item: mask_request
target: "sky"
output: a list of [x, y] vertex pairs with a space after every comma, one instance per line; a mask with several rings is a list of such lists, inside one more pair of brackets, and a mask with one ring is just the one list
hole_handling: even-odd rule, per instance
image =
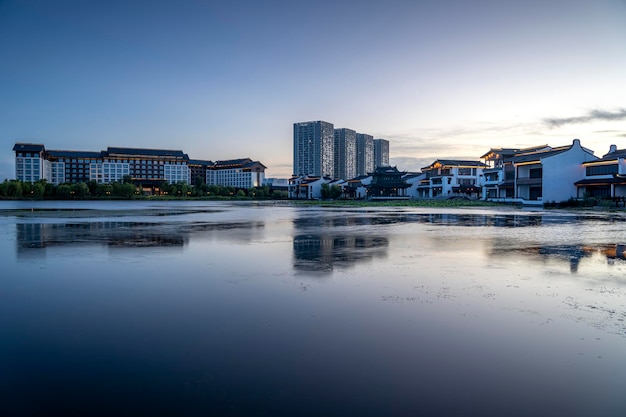
[[140, 147], [183, 150], [193, 159], [221, 160], [250, 157], [265, 164], [267, 177], [289, 177], [293, 172], [293, 122], [322, 120], [390, 141], [390, 163], [402, 170], [417, 171], [437, 159], [478, 159], [491, 148], [571, 144], [574, 137], [600, 157], [614, 144], [626, 149], [626, 0], [426, 1], [247, 1], [0, 0], [0, 180], [14, 177], [14, 142], [42, 143], [49, 149], [100, 151], [110, 146]]

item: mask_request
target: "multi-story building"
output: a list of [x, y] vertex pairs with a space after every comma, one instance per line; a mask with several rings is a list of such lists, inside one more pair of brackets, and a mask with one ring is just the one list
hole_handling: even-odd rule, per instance
[[109, 147], [106, 151], [94, 152], [55, 150], [46, 150], [44, 144], [15, 143], [14, 149], [16, 157], [16, 179], [24, 181], [33, 182], [44, 179], [53, 184], [94, 181], [100, 183], [107, 183], [122, 181], [126, 177], [135, 183], [146, 186], [157, 185], [162, 182], [194, 184], [197, 177], [205, 180], [207, 184], [230, 186], [237, 188], [250, 188], [262, 185], [266, 166], [249, 158], [215, 162], [189, 159], [188, 155], [179, 150]]
[[366, 134], [358, 133], [356, 134], [357, 152], [357, 175], [366, 175], [374, 171], [374, 147], [373, 136]]
[[583, 163], [585, 170], [585, 177], [574, 184], [578, 187], [578, 197], [582, 197], [586, 196], [603, 198], [626, 197], [626, 149], [617, 149], [617, 145], [611, 145], [609, 152], [601, 158]]
[[576, 197], [577, 193], [575, 182], [584, 178], [585, 170], [583, 163], [597, 160], [592, 151], [582, 147], [579, 139], [574, 139], [572, 145], [545, 149], [516, 155], [510, 160], [515, 169], [515, 197], [521, 201], [560, 202]]
[[347, 179], [353, 179], [356, 175], [357, 152], [356, 149], [356, 131], [346, 128], [334, 129], [334, 175], [336, 178]]
[[373, 139], [374, 147], [374, 166], [375, 168], [383, 166], [389, 166], [389, 141], [384, 139]]
[[264, 178], [265, 166], [258, 161], [254, 161], [249, 158], [221, 161], [217, 161], [211, 166], [207, 166], [206, 183], [210, 185], [230, 186], [236, 188], [241, 188], [245, 189], [255, 187], [259, 187], [263, 185]]
[[457, 160], [436, 160], [429, 166], [422, 168], [422, 173], [426, 174], [420, 181], [420, 183], [417, 188], [419, 198], [431, 198], [441, 196], [448, 196], [456, 194], [461, 194], [473, 197], [479, 197], [481, 188], [479, 184], [479, 178], [481, 178], [483, 169], [489, 168], [488, 166], [479, 161]]
[[307, 122], [294, 123], [293, 142], [293, 159], [294, 163], [293, 170], [293, 174], [297, 176], [306, 176], [304, 175], [334, 177], [334, 124], [323, 121], [311, 121]]
[[[598, 160], [591, 150], [582, 147], [579, 139], [574, 139], [571, 145], [556, 147], [545, 145], [522, 149], [492, 149], [482, 157], [489, 166], [484, 172], [482, 198], [487, 199], [504, 201], [519, 202], [526, 204], [543, 204], [543, 202], [559, 202], [578, 197], [576, 187], [584, 184], [577, 180], [585, 179], [585, 165], [593, 166]], [[601, 162], [595, 165], [602, 165], [606, 162]], [[591, 169], [587, 173], [595, 171]]]
[[15, 152], [15, 174], [17, 179], [29, 182], [35, 182], [45, 178], [50, 175], [50, 164], [45, 158], [45, 148], [43, 144], [36, 144], [16, 143], [13, 149]]

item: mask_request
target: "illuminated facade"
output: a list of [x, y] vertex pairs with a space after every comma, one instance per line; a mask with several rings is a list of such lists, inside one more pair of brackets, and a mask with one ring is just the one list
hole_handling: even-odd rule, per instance
[[385, 166], [389, 166], [389, 141], [384, 139], [373, 139], [374, 151], [374, 167], [376, 168]]
[[323, 121], [311, 121], [307, 122], [294, 123], [293, 140], [293, 174], [299, 176], [304, 175], [334, 177], [334, 124]]
[[198, 178], [209, 184], [246, 188], [261, 186], [264, 178], [265, 166], [248, 158], [235, 160], [214, 162], [189, 159], [188, 155], [179, 150], [172, 150], [137, 148], [108, 147], [106, 151], [92, 152], [57, 150], [46, 150], [44, 144], [16, 143], [14, 147], [16, 165], [15, 178], [27, 182], [34, 182], [44, 179], [53, 184], [85, 182], [92, 181], [99, 183], [119, 182], [128, 177], [134, 184], [155, 185], [162, 182], [194, 184]]

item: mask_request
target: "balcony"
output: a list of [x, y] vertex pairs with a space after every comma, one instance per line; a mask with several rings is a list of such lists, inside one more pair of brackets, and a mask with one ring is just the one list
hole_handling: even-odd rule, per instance
[[519, 185], [542, 185], [542, 178], [534, 178], [527, 177], [523, 178], [518, 178], [516, 182], [518, 186]]

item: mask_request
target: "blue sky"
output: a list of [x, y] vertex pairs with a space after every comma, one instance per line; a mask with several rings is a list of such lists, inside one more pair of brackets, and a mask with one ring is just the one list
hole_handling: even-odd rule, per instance
[[391, 163], [405, 170], [417, 170], [438, 158], [478, 158], [491, 147], [521, 147], [541, 144], [564, 145], [577, 138], [599, 156], [607, 152], [611, 143], [626, 149], [626, 0], [514, 1], [224, 1], [178, 1], [0, 0], [0, 179], [14, 177], [14, 156], [10, 149], [17, 140], [43, 143], [50, 149], [102, 150], [109, 146], [149, 147], [184, 150], [193, 158], [214, 160], [250, 157], [267, 165], [267, 176], [288, 177], [292, 171], [292, 124], [299, 121], [322, 120], [390, 140]]

